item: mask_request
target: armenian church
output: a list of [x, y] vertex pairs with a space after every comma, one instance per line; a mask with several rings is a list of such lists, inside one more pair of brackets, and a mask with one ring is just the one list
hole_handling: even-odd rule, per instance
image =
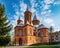
[[19, 17], [18, 21], [17, 19], [17, 24], [14, 28], [14, 44], [17, 45], [29, 45], [37, 43], [48, 42], [49, 42], [48, 32], [48, 28], [43, 24], [40, 24], [40, 21], [38, 20], [36, 14], [33, 18], [33, 20], [31, 19], [32, 17], [32, 13], [29, 9], [27, 5], [26, 11], [24, 13], [24, 24], [22, 19], [21, 21], [21, 17]]

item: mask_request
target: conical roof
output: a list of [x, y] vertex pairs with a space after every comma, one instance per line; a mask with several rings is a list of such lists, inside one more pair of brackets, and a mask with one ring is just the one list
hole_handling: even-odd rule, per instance
[[22, 22], [18, 24], [16, 25], [18, 26], [24, 26], [23, 22]]
[[38, 20], [36, 14], [35, 15], [33, 19], [34, 20]]
[[39, 28], [48, 28], [44, 25], [42, 24], [37, 27]]
[[26, 12], [27, 11], [29, 11], [29, 8], [27, 4]]
[[21, 20], [21, 16], [20, 17], [19, 15], [18, 20]]

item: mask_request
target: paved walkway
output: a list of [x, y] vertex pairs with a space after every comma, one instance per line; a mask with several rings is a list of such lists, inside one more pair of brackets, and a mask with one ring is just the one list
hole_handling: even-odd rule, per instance
[[6, 47], [2, 47], [5, 48], [26, 48], [23, 46], [4, 46]]

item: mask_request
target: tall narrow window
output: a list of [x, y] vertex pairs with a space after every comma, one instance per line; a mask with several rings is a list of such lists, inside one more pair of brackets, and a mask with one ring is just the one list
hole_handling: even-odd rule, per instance
[[40, 36], [44, 36], [44, 33], [42, 32], [40, 32]]
[[30, 35], [32, 35], [32, 29], [30, 29]]
[[19, 35], [22, 36], [22, 30], [19, 30]]
[[26, 31], [27, 32], [26, 28], [25, 27], [23, 35], [26, 36], [27, 35]]

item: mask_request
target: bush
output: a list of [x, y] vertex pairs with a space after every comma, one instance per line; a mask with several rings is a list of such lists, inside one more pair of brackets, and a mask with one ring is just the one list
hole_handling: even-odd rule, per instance
[[34, 46], [45, 45], [53, 45], [60, 44], [60, 42], [46, 42], [42, 43], [36, 43], [29, 46]]

